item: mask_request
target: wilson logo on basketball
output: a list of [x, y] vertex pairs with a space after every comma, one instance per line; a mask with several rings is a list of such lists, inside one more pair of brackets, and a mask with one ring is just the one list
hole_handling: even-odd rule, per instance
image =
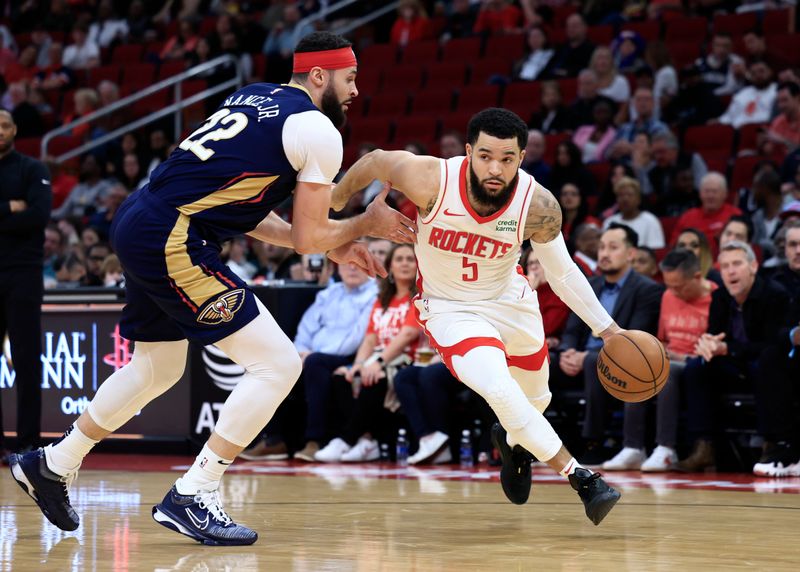
[[245, 299], [245, 292], [243, 288], [223, 293], [218, 299], [211, 303], [201, 312], [197, 318], [197, 322], [209, 325], [216, 325], [222, 322], [227, 322], [231, 321], [236, 312], [241, 308]]
[[618, 386], [622, 388], [627, 388], [627, 382], [611, 374], [609, 366], [604, 362], [602, 358], [602, 353], [598, 357], [598, 365], [597, 369], [600, 374], [607, 380], [611, 383]]

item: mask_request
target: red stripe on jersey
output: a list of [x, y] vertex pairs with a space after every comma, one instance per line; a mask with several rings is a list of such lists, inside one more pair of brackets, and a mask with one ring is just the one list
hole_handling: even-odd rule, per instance
[[460, 194], [463, 204], [474, 220], [481, 224], [493, 221], [501, 216], [513, 202], [518, 188], [515, 188], [505, 205], [495, 213], [488, 216], [484, 217], [475, 212], [468, 198], [466, 186], [466, 176], [468, 164], [467, 158], [465, 158], [462, 163], [459, 176], [459, 188]]
[[525, 356], [508, 356], [507, 360], [509, 367], [516, 367], [528, 371], [537, 371], [541, 370], [544, 364], [549, 362], [549, 349], [546, 343], [545, 343], [540, 350], [533, 354]]
[[222, 190], [227, 188], [236, 183], [244, 179], [254, 177], [258, 177], [271, 176], [270, 173], [261, 173], [249, 172], [245, 172], [227, 182], [217, 190]]
[[527, 216], [523, 211], [527, 202], [528, 196], [530, 193], [533, 179], [531, 178], [523, 200], [519, 220], [517, 232], [518, 240], [520, 244], [523, 242], [523, 238], [521, 234], [527, 220]]

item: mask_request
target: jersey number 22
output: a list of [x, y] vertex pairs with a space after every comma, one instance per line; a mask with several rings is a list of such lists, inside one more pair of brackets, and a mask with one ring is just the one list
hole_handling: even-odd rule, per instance
[[[207, 141], [219, 141], [233, 138], [246, 128], [248, 124], [248, 117], [242, 113], [231, 113], [230, 109], [224, 108], [211, 115], [205, 123], [180, 143], [179, 147], [184, 150], [193, 152], [200, 160], [205, 161], [212, 157], [216, 152], [209, 148], [204, 145]], [[205, 134], [198, 139], [194, 140], [200, 134]], [[222, 126], [216, 129], [212, 129], [219, 124]]]

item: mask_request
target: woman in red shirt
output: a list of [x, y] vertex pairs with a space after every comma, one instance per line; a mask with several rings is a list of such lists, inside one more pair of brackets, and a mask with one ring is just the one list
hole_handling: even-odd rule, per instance
[[357, 352], [354, 365], [334, 373], [344, 373], [344, 381], [334, 384], [335, 390], [340, 397], [339, 402], [347, 406], [349, 395], [355, 396], [356, 400], [340, 434], [314, 455], [315, 460], [323, 462], [360, 462], [376, 460], [380, 457], [379, 443], [373, 435], [378, 426], [385, 407], [396, 410], [400, 403], [392, 397], [391, 377], [398, 365], [411, 363], [422, 331], [416, 320], [412, 299], [416, 292], [415, 283], [417, 267], [413, 247], [409, 245], [394, 245], [387, 255], [385, 266], [388, 270], [388, 277], [381, 280], [378, 297], [372, 310], [364, 339]]
[[391, 32], [391, 43], [398, 46], [403, 47], [412, 42], [418, 41], [426, 38], [428, 34], [428, 19], [426, 14], [424, 8], [418, 0], [402, 0], [398, 7], [398, 17], [393, 26]]

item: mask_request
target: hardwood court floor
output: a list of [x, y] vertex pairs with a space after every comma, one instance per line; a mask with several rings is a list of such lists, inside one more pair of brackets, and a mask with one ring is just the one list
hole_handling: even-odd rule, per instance
[[171, 459], [142, 467], [141, 458], [95, 455], [93, 466], [131, 467], [135, 470], [84, 470], [73, 487], [73, 499], [83, 522], [75, 533], [63, 533], [48, 523], [5, 471], [0, 479], [0, 571], [22, 570], [85, 571], [297, 571], [626, 570], [797, 570], [800, 559], [800, 484], [800, 479], [756, 482], [746, 476], [717, 475], [700, 479], [663, 475], [645, 477], [632, 473], [610, 476], [610, 481], [624, 493], [621, 501], [599, 527], [589, 522], [575, 493], [547, 471], [537, 469], [531, 502], [522, 507], [509, 504], [502, 494], [495, 469], [483, 467], [467, 473], [455, 467], [401, 470], [373, 465], [341, 467], [237, 462], [224, 480], [222, 493], [232, 517], [257, 529], [261, 537], [253, 547], [229, 548], [203, 547], [156, 524], [150, 517], [151, 508], [164, 494], [189, 458]]

